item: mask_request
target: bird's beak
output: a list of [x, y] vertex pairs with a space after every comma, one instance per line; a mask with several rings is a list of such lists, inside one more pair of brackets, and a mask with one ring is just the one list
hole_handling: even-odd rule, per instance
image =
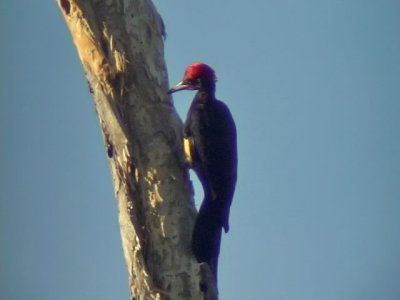
[[178, 91], [185, 90], [197, 90], [199, 88], [198, 85], [192, 83], [188, 81], [180, 81], [175, 87], [171, 88], [168, 92], [168, 94], [171, 94]]

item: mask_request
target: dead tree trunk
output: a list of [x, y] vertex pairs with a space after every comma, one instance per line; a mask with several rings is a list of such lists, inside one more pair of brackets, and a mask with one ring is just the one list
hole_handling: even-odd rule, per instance
[[164, 28], [161, 18], [150, 0], [57, 0], [70, 31], [88, 80], [95, 104], [108, 154], [119, 211], [119, 219], [124, 253], [128, 270], [132, 299], [217, 299], [216, 289], [207, 266], [199, 266], [189, 248], [195, 213], [192, 192], [183, 158], [181, 129], [182, 125], [167, 94], [168, 82], [166, 68], [163, 56], [163, 44]]

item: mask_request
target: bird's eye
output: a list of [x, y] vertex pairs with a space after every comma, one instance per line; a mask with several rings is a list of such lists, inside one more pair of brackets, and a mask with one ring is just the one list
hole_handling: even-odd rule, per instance
[[200, 83], [200, 80], [198, 79], [194, 80], [185, 80], [184, 83], [190, 85], [196, 85]]

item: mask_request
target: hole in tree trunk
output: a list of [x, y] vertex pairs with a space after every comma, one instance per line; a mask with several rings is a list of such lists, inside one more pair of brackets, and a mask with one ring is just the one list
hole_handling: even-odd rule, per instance
[[69, 15], [70, 14], [71, 6], [69, 1], [67, 0], [60, 0], [60, 4], [65, 13], [65, 14]]

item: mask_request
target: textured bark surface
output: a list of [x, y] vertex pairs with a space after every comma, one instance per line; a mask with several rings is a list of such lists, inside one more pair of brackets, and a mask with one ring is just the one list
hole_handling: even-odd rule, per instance
[[195, 215], [195, 211], [190, 183], [184, 161], [182, 146], [181, 123], [166, 92], [168, 88], [166, 68], [163, 56], [163, 23], [150, 0], [58, 0], [61, 11], [70, 30], [91, 89], [107, 149], [118, 204], [121, 235], [126, 263], [128, 268], [132, 299], [217, 299], [217, 293], [207, 265], [199, 266], [192, 255], [189, 246]]

